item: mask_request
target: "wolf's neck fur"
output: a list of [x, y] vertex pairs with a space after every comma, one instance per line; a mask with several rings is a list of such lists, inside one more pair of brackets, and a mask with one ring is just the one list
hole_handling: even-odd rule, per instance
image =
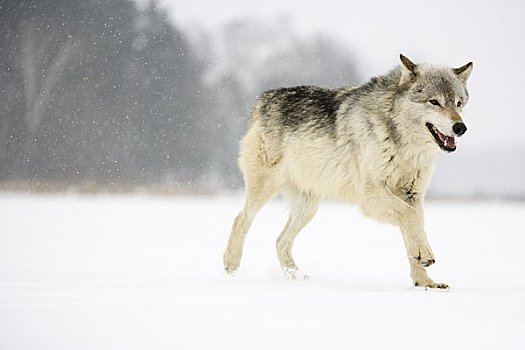
[[394, 143], [396, 147], [416, 149], [433, 154], [438, 154], [435, 146], [425, 138], [419, 136], [418, 129], [423, 127], [421, 118], [411, 110], [411, 105], [406, 96], [409, 89], [408, 84], [400, 85], [401, 73], [401, 68], [397, 67], [384, 75], [373, 78], [361, 86], [341, 89], [349, 96], [339, 109], [341, 122], [355, 123], [359, 126], [365, 126], [367, 132], [376, 136], [384, 136], [380, 142], [389, 141]]
[[375, 157], [381, 154], [387, 154], [386, 149], [396, 154], [396, 161], [401, 161], [411, 165], [414, 169], [431, 168], [439, 151], [431, 141], [421, 135], [421, 131], [424, 127], [422, 119], [411, 110], [412, 104], [407, 98], [407, 93], [410, 87], [408, 84], [400, 85], [401, 73], [401, 68], [397, 67], [384, 75], [373, 78], [359, 87], [343, 89], [348, 96], [339, 109], [340, 114], [338, 122], [345, 126], [340, 129], [343, 135], [367, 135], [367, 141], [360, 146], [370, 150], [370, 156]]

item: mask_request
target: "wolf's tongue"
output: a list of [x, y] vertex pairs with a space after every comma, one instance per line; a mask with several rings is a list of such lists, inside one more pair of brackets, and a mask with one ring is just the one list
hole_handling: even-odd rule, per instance
[[445, 142], [444, 142], [446, 147], [451, 148], [456, 146], [455, 139], [454, 137], [445, 136]]
[[436, 129], [435, 130], [440, 139], [443, 143], [445, 147], [449, 148], [453, 148], [456, 146], [455, 139], [454, 137], [447, 136], [443, 134]]

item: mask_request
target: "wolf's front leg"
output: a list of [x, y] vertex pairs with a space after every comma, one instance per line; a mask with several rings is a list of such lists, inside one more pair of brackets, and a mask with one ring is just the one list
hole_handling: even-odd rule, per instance
[[435, 259], [429, 244], [424, 230], [423, 217], [423, 212], [421, 206], [413, 206], [412, 210], [408, 210], [400, 222], [400, 226], [406, 246], [411, 270], [411, 277], [415, 286], [423, 287], [444, 289], [448, 288], [448, 284], [434, 282], [428, 275], [425, 268], [435, 263]]
[[411, 276], [415, 285], [423, 287], [436, 288], [447, 288], [446, 284], [433, 282], [427, 275], [425, 268], [433, 264], [435, 260], [433, 253], [427, 240], [425, 231], [424, 231], [422, 206], [418, 203], [410, 204], [394, 194], [386, 187], [378, 186], [367, 193], [366, 200], [361, 203], [360, 207], [364, 214], [377, 220], [395, 225], [399, 227], [402, 233], [411, 269]]
[[393, 210], [397, 215], [397, 221], [403, 236], [405, 244], [407, 250], [408, 258], [416, 264], [422, 267], [427, 267], [435, 263], [434, 255], [428, 242], [424, 228], [422, 211], [419, 207], [411, 206], [406, 204], [401, 207]]

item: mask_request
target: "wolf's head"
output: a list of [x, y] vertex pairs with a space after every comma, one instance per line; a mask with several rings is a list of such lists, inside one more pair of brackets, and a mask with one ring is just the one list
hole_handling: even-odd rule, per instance
[[466, 83], [474, 64], [470, 62], [459, 68], [452, 68], [423, 64], [416, 65], [404, 56], [400, 54], [401, 64], [401, 74], [400, 85], [406, 89], [408, 99], [412, 105], [410, 109], [413, 113], [414, 121], [421, 127], [427, 129], [429, 138], [433, 140], [443, 150], [447, 152], [453, 152], [456, 148], [455, 136], [463, 136], [467, 129], [461, 115], [463, 107], [468, 103], [468, 95]]

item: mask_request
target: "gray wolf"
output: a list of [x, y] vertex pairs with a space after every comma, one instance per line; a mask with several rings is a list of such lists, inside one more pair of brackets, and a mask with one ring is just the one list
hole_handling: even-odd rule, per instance
[[401, 64], [385, 75], [373, 78], [362, 86], [331, 89], [309, 86], [282, 88], [264, 92], [256, 102], [249, 120], [247, 132], [241, 142], [239, 162], [244, 177], [246, 197], [243, 209], [235, 218], [223, 260], [226, 272], [232, 273], [238, 269], [247, 232], [257, 212], [277, 193], [283, 193], [289, 204], [289, 218], [276, 243], [278, 259], [286, 276], [293, 279], [300, 275], [291, 251], [294, 240], [303, 227], [312, 219], [323, 199], [327, 198], [355, 203], [364, 215], [381, 222], [399, 226], [404, 240], [414, 285], [429, 288], [448, 288], [447, 284], [434, 282], [424, 269], [436, 261], [426, 236], [422, 205], [432, 173], [435, 159], [440, 150], [449, 153], [457, 150], [456, 137], [462, 136], [467, 130], [462, 118], [462, 111], [468, 101], [467, 82], [473, 67], [472, 61], [458, 68], [424, 64], [417, 64], [400, 54]]

